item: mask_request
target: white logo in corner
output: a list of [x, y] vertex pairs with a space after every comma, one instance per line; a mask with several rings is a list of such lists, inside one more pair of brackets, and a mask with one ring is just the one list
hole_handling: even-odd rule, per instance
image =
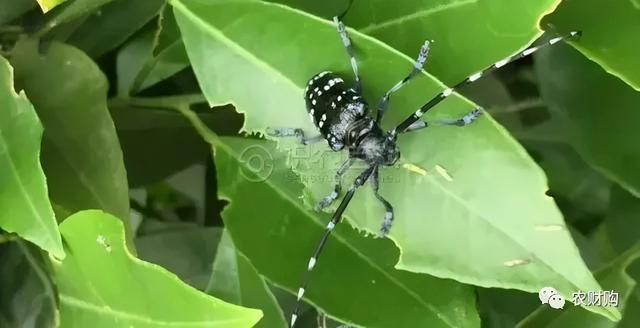
[[559, 294], [555, 294], [550, 297], [548, 302], [550, 307], [554, 309], [563, 309], [565, 302], [565, 300], [563, 296]]
[[543, 287], [539, 292], [539, 298], [542, 304], [549, 304], [550, 307], [554, 309], [563, 309], [565, 301], [564, 297], [558, 293], [556, 289], [552, 287]]
[[548, 303], [551, 296], [559, 293], [557, 291], [555, 288], [551, 287], [543, 287], [539, 292], [539, 298], [543, 305]]

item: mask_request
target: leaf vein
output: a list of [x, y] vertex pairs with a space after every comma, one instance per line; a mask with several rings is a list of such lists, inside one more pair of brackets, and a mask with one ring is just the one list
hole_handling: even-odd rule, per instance
[[0, 131], [0, 141], [3, 145], [3, 148], [7, 150], [7, 155], [2, 157], [6, 159], [12, 172], [11, 176], [14, 177], [20, 191], [20, 193], [26, 201], [30, 209], [33, 213], [39, 225], [46, 231], [45, 238], [49, 240], [51, 244], [49, 246], [55, 245], [56, 243], [53, 237], [49, 228], [44, 222], [44, 218], [43, 217], [36, 208], [35, 205], [27, 192], [24, 187], [24, 183], [21, 178], [16, 167], [12, 156], [8, 149], [10, 149], [1, 130]]
[[417, 11], [407, 15], [394, 18], [384, 21], [373, 24], [359, 30], [363, 33], [371, 33], [377, 30], [383, 29], [393, 25], [399, 25], [407, 21], [414, 20], [426, 17], [439, 12], [458, 7], [471, 4], [477, 3], [477, 0], [465, 0], [442, 5], [432, 8]]

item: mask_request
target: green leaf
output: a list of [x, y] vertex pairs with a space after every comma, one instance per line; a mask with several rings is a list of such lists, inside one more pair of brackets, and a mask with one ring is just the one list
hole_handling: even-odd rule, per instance
[[[591, 217], [604, 215], [608, 207], [612, 182], [602, 174], [585, 162], [574, 148], [569, 144], [564, 135], [565, 129], [554, 116], [540, 124], [528, 125], [520, 123], [512, 124], [503, 119], [502, 115], [498, 117], [509, 130], [526, 148], [533, 156], [539, 165], [544, 169], [549, 181], [550, 193], [561, 206], [566, 219], [570, 222]], [[531, 108], [531, 112], [543, 112], [548, 110], [544, 107]], [[514, 113], [517, 118], [523, 113]], [[569, 206], [577, 211], [570, 212]]]
[[159, 266], [137, 259], [131, 255], [125, 245], [122, 224], [118, 219], [101, 211], [92, 210], [75, 213], [59, 226], [68, 247], [67, 251], [69, 255], [63, 262], [53, 262], [54, 276], [59, 290], [61, 327], [157, 327], [161, 326], [182, 327], [250, 327], [261, 318], [260, 311], [229, 304], [202, 293], [182, 282], [178, 277]]
[[540, 302], [537, 296], [517, 290], [510, 289], [494, 289], [496, 288], [486, 289], [482, 288], [477, 290], [478, 298], [478, 306], [481, 316], [483, 328], [513, 328], [516, 324], [539, 306]]
[[122, 96], [136, 93], [157, 83], [162, 81], [189, 66], [189, 62], [171, 7], [166, 7], [159, 19], [158, 27], [154, 29], [150, 28], [142, 31], [119, 52], [117, 61], [118, 69], [119, 94]]
[[571, 223], [578, 219], [582, 220], [604, 215], [608, 207], [611, 181], [587, 164], [568, 143], [564, 134], [565, 129], [546, 107], [544, 101], [540, 98], [532, 66], [516, 67], [500, 80], [496, 75], [488, 76], [464, 88], [463, 93], [468, 97], [477, 101], [521, 143], [543, 169], [548, 177], [549, 185], [548, 195], [552, 196], [560, 206], [567, 221]]
[[37, 0], [37, 1], [41, 8], [44, 13], [46, 13], [55, 7], [61, 4], [67, 0]]
[[[479, 319], [474, 308], [474, 296], [471, 288], [453, 281], [393, 269], [399, 253], [390, 240], [376, 240], [364, 237], [347, 225], [338, 225], [317, 264], [305, 295], [306, 300], [334, 318], [362, 326], [383, 327], [479, 327]], [[259, 272], [275, 284], [289, 291], [297, 291], [300, 281], [314, 248], [326, 226], [327, 215], [306, 209], [300, 197], [303, 187], [294, 173], [286, 167], [286, 153], [276, 151], [274, 143], [240, 138], [223, 138], [216, 146], [216, 163], [220, 197], [232, 202], [223, 210], [223, 218], [238, 250], [247, 256]], [[265, 165], [272, 170], [269, 179], [263, 183], [256, 183], [262, 176], [252, 172], [246, 161], [248, 157], [265, 155]]]
[[[637, 46], [637, 36], [640, 32], [640, 4], [637, 0], [619, 1], [575, 0], [564, 0], [550, 16], [545, 18], [544, 22], [550, 24], [561, 31], [566, 31], [578, 29], [584, 31], [580, 41], [571, 44], [588, 58], [596, 62], [607, 72], [621, 79], [636, 90], [640, 92], [640, 68], [637, 64], [637, 59], [640, 55], [640, 50]], [[603, 12], [606, 16], [616, 19], [603, 19]]]
[[[537, 38], [542, 33], [537, 24], [545, 14], [554, 10], [560, 1], [556, 0], [522, 1], [498, 0], [460, 0], [456, 1], [438, 0], [433, 1], [409, 0], [398, 2], [383, 0], [354, 1], [344, 19], [346, 24], [389, 45], [411, 57], [415, 57], [425, 40], [434, 40], [425, 69], [445, 83], [453, 85], [469, 75], [486, 67], [516, 52]], [[325, 1], [303, 0], [275, 0], [327, 18], [331, 18], [343, 12], [349, 2], [342, 0]]]
[[636, 241], [640, 240], [640, 200], [621, 188], [617, 187], [613, 189], [608, 215], [604, 223], [604, 228], [612, 247], [617, 253], [621, 253], [625, 250], [630, 248]]
[[3, 0], [3, 7], [1, 12], [0, 10], [0, 26], [10, 22], [19, 17], [36, 5], [32, 0]]
[[[98, 8], [114, 0], [74, 0], [66, 3], [55, 11], [50, 14], [44, 26], [38, 33], [39, 35], [43, 35], [51, 30], [71, 21], [85, 17], [94, 12], [99, 9]], [[52, 0], [56, 2], [60, 0]]]
[[159, 18], [158, 26], [153, 28], [147, 28], [136, 35], [118, 54], [117, 64], [118, 70], [118, 90], [121, 97], [138, 92], [170, 77], [189, 66], [189, 62], [171, 7], [166, 7]]
[[2, 286], [0, 290], [0, 326], [5, 327], [38, 328], [53, 328], [58, 326], [59, 319], [55, 292], [51, 280], [47, 273], [42, 254], [45, 254], [34, 246], [33, 247], [22, 241], [17, 241], [9, 244], [0, 244], [0, 282]]
[[[565, 294], [577, 289], [595, 289], [599, 287], [584, 264], [553, 201], [543, 193], [547, 190], [544, 174], [513, 139], [488, 116], [468, 128], [437, 127], [401, 136], [399, 144], [403, 152], [402, 167], [383, 168], [381, 192], [395, 207], [397, 220], [389, 236], [401, 250], [396, 268], [435, 275], [485, 287], [515, 288], [535, 292], [552, 281]], [[348, 58], [331, 23], [283, 6], [255, 1], [217, 1], [206, 5], [196, 1], [171, 1], [191, 61], [202, 90], [211, 104], [232, 102], [240, 112], [247, 113], [244, 129], [249, 132], [262, 132], [267, 127], [301, 127], [310, 135], [316, 134], [304, 108], [302, 93], [310, 76], [329, 68], [345, 76], [351, 75]], [[372, 104], [410, 69], [413, 60], [375, 40], [352, 30], [351, 37], [358, 48], [366, 97]], [[324, 142], [316, 145], [291, 150], [291, 164], [300, 163], [295, 168], [305, 182], [310, 198], [307, 203], [316, 202], [331, 191], [333, 176], [344, 155], [330, 152]], [[388, 127], [406, 117], [445, 87], [429, 75], [422, 74], [394, 96], [383, 126]], [[354, 225], [369, 232], [378, 232], [384, 209], [364, 187], [345, 212]], [[459, 117], [473, 109], [473, 104], [456, 94], [428, 114], [426, 119]], [[620, 317], [616, 310], [592, 309], [613, 319]], [[280, 147], [293, 147], [294, 140], [281, 140]], [[262, 27], [269, 25], [269, 33], [262, 33]], [[288, 234], [303, 233], [296, 229]]]
[[[563, 310], [556, 310], [551, 308], [547, 305], [543, 305], [517, 325], [518, 328], [535, 327], [535, 328], [546, 327], [600, 327], [598, 328], [616, 327], [617, 323], [596, 315], [572, 304], [570, 295], [564, 295], [567, 301]], [[622, 313], [628, 310], [633, 312], [637, 310], [626, 307], [627, 303], [633, 295], [633, 292], [637, 282], [630, 277], [626, 271], [627, 267], [640, 257], [640, 243], [636, 243], [636, 245], [621, 255], [615, 260], [602, 269], [597, 271], [595, 275], [601, 284], [604, 290], [619, 292], [619, 303], [618, 307]]]
[[136, 79], [135, 83], [132, 88], [134, 92], [144, 89], [157, 83], [173, 75], [189, 66], [189, 62], [174, 15], [170, 7], [167, 7], [162, 14], [158, 34], [158, 39], [154, 47], [152, 56], [146, 62]]
[[612, 260], [612, 258], [606, 258], [602, 255], [601, 250], [599, 246], [592, 236], [586, 236], [577, 229], [570, 225], [570, 231], [575, 242], [578, 247], [583, 258], [588, 267], [593, 270], [594, 269], [599, 268], [604, 264]]
[[[195, 163], [204, 161], [210, 152], [210, 148], [193, 129], [188, 121], [177, 112], [153, 108], [137, 108], [132, 106], [113, 104], [110, 108], [110, 112], [116, 127], [119, 139], [122, 147], [129, 185], [133, 187], [146, 186], [157, 182]], [[200, 116], [210, 126], [214, 126], [220, 117], [214, 113], [204, 113]]]
[[105, 53], [113, 49], [122, 43], [142, 27], [154, 17], [158, 15], [164, 3], [164, 0], [149, 0], [141, 1], [117, 0], [105, 5], [96, 12], [81, 25], [75, 31], [69, 38], [67, 42], [83, 50], [89, 55], [93, 57], [99, 57]]
[[107, 85], [106, 79], [94, 62], [82, 52], [72, 47], [58, 43], [53, 43], [45, 55], [38, 53], [37, 41], [26, 40], [19, 43], [13, 51], [12, 64], [15, 68], [17, 85], [23, 88], [34, 105], [45, 129], [42, 151], [43, 168], [48, 180], [49, 194], [53, 202], [66, 211], [57, 211], [58, 219], [64, 219], [64, 213], [73, 212], [84, 209], [102, 209], [123, 219], [128, 230], [129, 205], [127, 181], [121, 151], [115, 129], [106, 105]]
[[[324, 215], [305, 209], [299, 196], [303, 187], [295, 173], [285, 167], [286, 154], [275, 150], [275, 143], [241, 138], [217, 138], [193, 112], [184, 107], [177, 107], [179, 111], [187, 117], [202, 136], [217, 149], [215, 157], [220, 197], [233, 202], [224, 209], [223, 218], [238, 250], [247, 256], [257, 271], [276, 285], [289, 291], [296, 291], [312, 250], [326, 223], [319, 217]], [[398, 254], [390, 241], [379, 242], [361, 236], [352, 229], [343, 225], [337, 227], [319, 265], [314, 269], [313, 289], [310, 285], [305, 294], [307, 300], [334, 317], [368, 326], [402, 325], [438, 327], [479, 327], [479, 320], [474, 308], [474, 297], [470, 288], [452, 281], [406, 272], [394, 270], [393, 264]], [[265, 172], [254, 172], [248, 162], [249, 157], [264, 161]], [[256, 183], [264, 180], [266, 173], [270, 175], [269, 183]], [[304, 263], [298, 267], [292, 263]], [[341, 279], [335, 279], [338, 271]], [[341, 270], [348, 266], [350, 270]]]
[[283, 314], [274, 296], [263, 279], [252, 265], [247, 257], [237, 251], [228, 233], [224, 232], [219, 244], [213, 268], [210, 282], [207, 288], [207, 293], [220, 298], [228, 302], [254, 308], [259, 308], [263, 310], [264, 318], [254, 327], [259, 328], [267, 328], [288, 327]]
[[152, 54], [157, 32], [153, 26], [149, 25], [140, 31], [130, 40], [124, 44], [122, 48], [118, 53], [116, 59], [117, 85], [117, 95], [121, 98], [128, 98], [133, 93], [133, 86], [141, 72], [142, 69]]
[[611, 182], [601, 174], [586, 164], [577, 153], [570, 145], [544, 141], [526, 141], [522, 143], [531, 151], [538, 151], [541, 157], [538, 163], [546, 172], [550, 182], [550, 188], [554, 196], [560, 196], [569, 201], [577, 207], [586, 212], [598, 215], [606, 212], [609, 201], [609, 197], [611, 186]]
[[5, 58], [0, 57], [0, 185], [2, 189], [0, 196], [0, 228], [10, 232], [16, 233], [57, 257], [64, 258], [64, 252], [54, 213], [48, 198], [46, 181], [40, 162], [40, 146], [43, 128], [33, 107], [23, 92], [16, 94], [13, 84], [13, 70]]
[[[143, 260], [157, 264], [176, 274], [182, 280], [195, 288], [204, 291], [209, 281], [212, 271], [211, 265], [214, 260], [222, 231], [217, 228], [206, 228], [192, 224], [179, 227], [163, 223], [164, 230], [154, 233], [136, 237], [136, 244], [139, 256]], [[237, 302], [230, 302], [239, 305], [244, 305]]]
[[[177, 106], [191, 106], [205, 102], [204, 96], [198, 94], [162, 97], [115, 99], [109, 101], [110, 111], [114, 121], [122, 147], [130, 187], [146, 186], [159, 181], [189, 166], [209, 159], [210, 153], [210, 148], [193, 129], [189, 121], [184, 118], [180, 113], [167, 109]], [[222, 134], [236, 134], [242, 124], [242, 120], [235, 112], [218, 108], [212, 110], [207, 107], [202, 110], [198, 110], [198, 115], [208, 127]], [[155, 163], [151, 167], [148, 163]], [[192, 186], [190, 182], [186, 184]]]
[[[585, 160], [609, 178], [618, 183], [635, 195], [640, 197], [640, 173], [637, 169], [640, 164], [640, 152], [635, 151], [639, 136], [635, 121], [640, 121], [640, 111], [637, 110], [640, 105], [640, 94], [618, 79], [608, 74], [599, 66], [580, 55], [580, 53], [565, 45], [559, 45], [537, 56], [536, 69], [540, 82], [542, 94], [567, 134], [567, 138]], [[614, 107], [614, 112], [607, 110]]]
[[627, 309], [628, 309], [625, 313], [625, 315], [618, 326], [615, 328], [634, 328], [640, 326], [640, 311], [636, 310], [640, 308], [640, 292], [637, 288], [635, 292], [627, 302]]

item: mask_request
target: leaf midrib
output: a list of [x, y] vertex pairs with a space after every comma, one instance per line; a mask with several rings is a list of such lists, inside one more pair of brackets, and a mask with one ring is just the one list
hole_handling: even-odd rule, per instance
[[463, 1], [454, 2], [441, 5], [431, 8], [421, 10], [402, 16], [375, 23], [365, 27], [358, 29], [363, 33], [371, 33], [378, 30], [388, 27], [392, 25], [397, 25], [407, 21], [427, 17], [431, 15], [445, 10], [454, 8], [470, 4], [477, 3], [478, 0], [461, 0]]

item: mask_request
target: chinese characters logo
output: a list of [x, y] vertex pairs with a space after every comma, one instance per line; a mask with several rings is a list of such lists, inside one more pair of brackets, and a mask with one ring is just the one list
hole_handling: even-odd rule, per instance
[[[572, 303], [576, 306], [589, 306], [612, 307], [617, 307], [619, 300], [619, 293], [612, 290], [610, 291], [580, 291], [572, 293]], [[550, 307], [554, 309], [563, 309], [565, 304], [565, 299], [554, 287], [544, 287], [539, 292], [539, 298], [542, 304], [549, 304]]]

